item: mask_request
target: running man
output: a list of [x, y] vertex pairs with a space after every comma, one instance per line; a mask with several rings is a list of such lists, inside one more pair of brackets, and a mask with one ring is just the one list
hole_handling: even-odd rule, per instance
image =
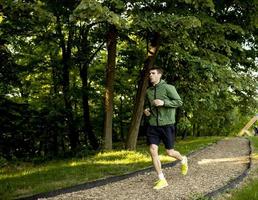
[[158, 147], [161, 141], [165, 144], [166, 152], [169, 156], [181, 161], [181, 171], [183, 175], [186, 175], [188, 170], [187, 158], [186, 156], [182, 156], [179, 152], [174, 150], [175, 134], [175, 116], [176, 108], [182, 105], [182, 101], [176, 90], [174, 86], [168, 84], [163, 80], [161, 79], [163, 72], [162, 68], [154, 67], [149, 71], [149, 79], [152, 86], [147, 89], [146, 99], [146, 103], [144, 113], [148, 117], [149, 125], [147, 131], [147, 141], [149, 145], [150, 152], [155, 170], [158, 176], [158, 181], [156, 181], [153, 188], [157, 190], [161, 189], [169, 185], [168, 184], [163, 174], [158, 152]]

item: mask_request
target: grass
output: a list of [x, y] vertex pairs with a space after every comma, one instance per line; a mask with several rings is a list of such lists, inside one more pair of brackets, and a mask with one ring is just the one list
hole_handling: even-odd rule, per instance
[[[101, 152], [89, 157], [78, 159], [72, 159], [60, 161], [52, 161], [42, 164], [22, 163], [22, 162], [11, 164], [0, 169], [0, 199], [11, 199], [24, 197], [39, 193], [46, 192], [79, 184], [95, 180], [112, 176], [124, 174], [148, 167], [152, 165], [151, 159], [149, 155], [147, 146], [142, 142], [137, 150], [138, 151], [115, 150], [107, 152]], [[179, 150], [183, 154], [187, 154], [217, 141], [222, 137], [201, 137], [199, 138], [189, 138], [186, 140], [177, 142], [175, 149]], [[165, 150], [163, 146], [160, 147], [161, 161], [164, 163], [173, 161], [172, 159], [164, 154]]]
[[254, 148], [253, 155], [252, 153], [253, 162], [257, 164], [255, 164], [256, 167], [254, 171], [251, 176], [249, 176], [247, 181], [245, 185], [242, 188], [233, 190], [228, 196], [230, 196], [224, 199], [231, 200], [258, 200], [258, 189], [257, 191], [258, 185], [258, 163], [257, 165], [258, 159], [258, 137], [249, 137]]

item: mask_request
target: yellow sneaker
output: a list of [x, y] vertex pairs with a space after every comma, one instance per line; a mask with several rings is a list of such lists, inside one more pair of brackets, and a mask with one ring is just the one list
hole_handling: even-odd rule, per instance
[[182, 163], [181, 167], [181, 171], [182, 175], [186, 175], [188, 171], [188, 161], [186, 156], [184, 156], [182, 161], [180, 162]]
[[158, 180], [154, 182], [154, 187], [159, 181], [161, 180]]
[[158, 190], [163, 188], [167, 186], [168, 186], [168, 184], [166, 180], [167, 179], [160, 179], [162, 180], [157, 180], [159, 181], [155, 182], [155, 187], [154, 185], [153, 189]]

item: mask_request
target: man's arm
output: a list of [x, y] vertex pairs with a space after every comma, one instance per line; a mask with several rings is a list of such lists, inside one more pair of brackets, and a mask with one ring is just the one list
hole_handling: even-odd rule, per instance
[[164, 105], [162, 106], [167, 107], [176, 107], [174, 108], [182, 106], [183, 103], [181, 99], [174, 86], [172, 85], [167, 85], [166, 87], [168, 99], [162, 100], [164, 101]]
[[145, 110], [144, 108], [144, 112], [145, 116], [150, 116], [151, 115], [150, 110], [150, 108], [146, 108]]
[[150, 103], [148, 99], [147, 94], [146, 94], [144, 106], [144, 111], [142, 112], [146, 115], [144, 116], [150, 116], [151, 114], [150, 107]]

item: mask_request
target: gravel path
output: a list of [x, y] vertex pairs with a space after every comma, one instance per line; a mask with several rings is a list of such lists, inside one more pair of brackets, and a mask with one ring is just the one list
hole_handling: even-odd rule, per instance
[[41, 200], [45, 199], [54, 200], [69, 200], [73, 199], [78, 200], [144, 200], [183, 200], [196, 199], [201, 196], [216, 190], [222, 187], [237, 177], [245, 171], [249, 162], [249, 140], [242, 138], [229, 138], [221, 141], [193, 154], [188, 157], [189, 167], [189, 174], [183, 177], [180, 173], [180, 163], [178, 163], [174, 166], [170, 167], [166, 167], [163, 171], [167, 179], [169, 186], [158, 191], [153, 190], [152, 188], [156, 178], [156, 174], [153, 170], [145, 173], [136, 175], [132, 177], [100, 186], [75, 192], [62, 194], [51, 198], [41, 198]]

